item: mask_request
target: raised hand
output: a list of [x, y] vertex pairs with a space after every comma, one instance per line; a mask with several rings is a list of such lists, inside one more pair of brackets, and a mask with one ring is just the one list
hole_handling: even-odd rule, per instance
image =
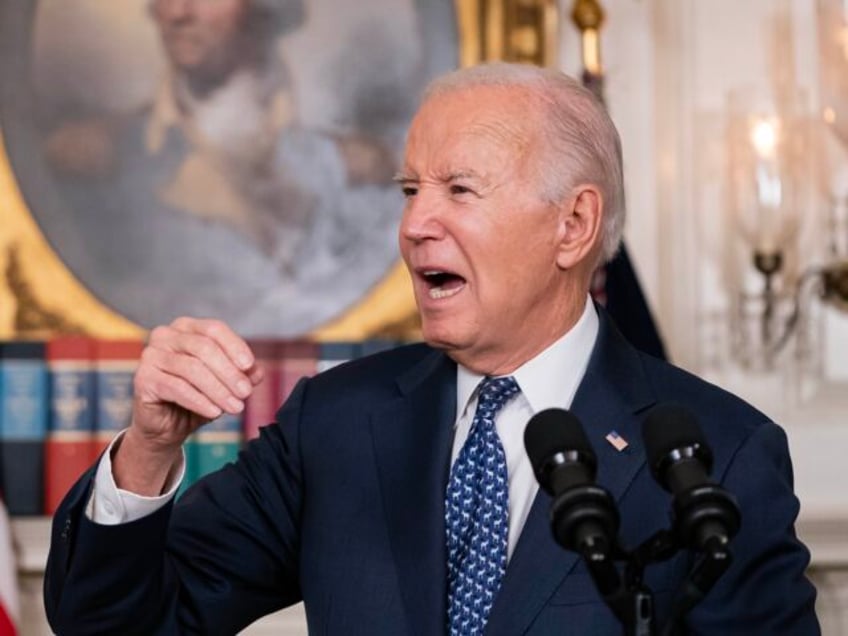
[[221, 321], [181, 317], [167, 326], [158, 327], [152, 331], [134, 379], [134, 403], [132, 423], [113, 456], [113, 474], [119, 487], [142, 495], [153, 496], [159, 494], [180, 454], [180, 447], [189, 435], [202, 425], [226, 412], [233, 414], [243, 411], [245, 400], [262, 378], [262, 373], [245, 341]]

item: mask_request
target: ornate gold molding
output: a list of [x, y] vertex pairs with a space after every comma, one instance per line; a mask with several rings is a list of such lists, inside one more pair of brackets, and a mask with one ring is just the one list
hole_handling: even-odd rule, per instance
[[86, 331], [79, 325], [69, 321], [57, 313], [45, 307], [35, 296], [23, 273], [20, 256], [20, 246], [12, 243], [7, 250], [7, 258], [5, 270], [5, 279], [15, 303], [15, 310], [12, 323], [13, 330], [16, 336], [26, 338], [40, 338], [48, 336], [53, 333], [69, 333], [82, 334]]
[[481, 61], [500, 60], [549, 66], [555, 62], [557, 53], [559, 20], [557, 3], [553, 0], [467, 0], [459, 2], [458, 10], [463, 31], [462, 66], [472, 65]]
[[0, 339], [45, 337], [57, 333], [86, 333], [103, 337], [141, 337], [146, 331], [101, 304], [68, 270], [48, 243], [30, 214], [15, 180], [0, 133]]

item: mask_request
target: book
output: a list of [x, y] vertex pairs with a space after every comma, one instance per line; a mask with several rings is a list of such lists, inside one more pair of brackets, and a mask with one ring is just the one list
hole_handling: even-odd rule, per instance
[[187, 438], [183, 445], [183, 449], [185, 460], [185, 467], [183, 479], [176, 494], [176, 498], [181, 497], [183, 493], [195, 483], [199, 475], [196, 465], [197, 461], [195, 448], [196, 444], [196, 432]]
[[283, 343], [282, 351], [280, 377], [280, 392], [279, 399], [280, 405], [287, 400], [292, 391], [301, 378], [314, 376], [317, 372], [319, 364], [319, 356], [321, 349], [317, 343], [303, 340], [290, 340]]
[[248, 344], [253, 352], [257, 366], [262, 368], [264, 372], [263, 380], [253, 388], [252, 393], [245, 402], [243, 425], [244, 440], [248, 441], [258, 437], [260, 428], [274, 421], [277, 410], [281, 404], [282, 387], [281, 382], [282, 352], [282, 340], [249, 340]]
[[46, 343], [46, 357], [49, 374], [50, 400], [50, 417], [44, 451], [45, 481], [44, 508], [45, 514], [52, 515], [69, 489], [94, 460], [95, 383], [93, 370], [94, 350], [93, 339], [75, 336], [54, 338]]
[[399, 342], [393, 340], [383, 339], [370, 339], [363, 341], [360, 345], [360, 349], [359, 353], [360, 357], [371, 355], [392, 349], [399, 346]]
[[43, 342], [20, 342], [0, 342], [0, 481], [9, 513], [13, 515], [40, 515], [43, 509], [44, 475], [44, 443], [47, 432], [48, 418], [48, 377], [45, 359], [45, 346]]
[[236, 460], [242, 444], [242, 414], [234, 415], [225, 414], [201, 427], [194, 433], [192, 442], [188, 448], [192, 458], [189, 462], [192, 468], [192, 476], [195, 481], [227, 464]]
[[359, 357], [361, 344], [357, 342], [334, 341], [332, 342], [321, 342], [318, 346], [318, 356], [316, 368], [318, 374], [345, 362]]
[[198, 473], [196, 465], [197, 461], [194, 448], [196, 444], [195, 436], [198, 434], [194, 431], [183, 443], [183, 452], [186, 461], [185, 470], [183, 474], [183, 480], [177, 492], [176, 498], [179, 499], [185, 491], [189, 489], [197, 481]]
[[103, 452], [117, 433], [130, 425], [133, 405], [133, 381], [135, 372], [138, 366], [144, 343], [137, 340], [94, 340], [96, 410], [94, 424], [94, 443], [93, 452], [96, 457]]

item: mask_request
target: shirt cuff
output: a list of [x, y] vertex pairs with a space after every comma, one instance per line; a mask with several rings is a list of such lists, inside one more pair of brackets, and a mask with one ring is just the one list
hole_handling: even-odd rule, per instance
[[92, 492], [86, 507], [86, 516], [95, 523], [106, 525], [114, 525], [131, 522], [151, 514], [166, 505], [175, 495], [184, 477], [185, 471], [185, 455], [182, 450], [179, 463], [172, 469], [164, 486], [165, 491], [161, 496], [149, 497], [135, 494], [117, 487], [112, 473], [111, 454], [115, 444], [122, 438], [126, 430], [123, 430], [114, 438], [102, 456], [97, 469]]

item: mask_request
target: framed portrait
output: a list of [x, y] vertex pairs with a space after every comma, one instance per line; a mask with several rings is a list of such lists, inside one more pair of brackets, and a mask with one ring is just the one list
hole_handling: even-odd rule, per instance
[[59, 332], [79, 332], [101, 337], [137, 336], [182, 314], [220, 318], [246, 336], [353, 339], [414, 331], [414, 303], [406, 274], [398, 259], [396, 232], [404, 202], [392, 179], [401, 158], [405, 130], [429, 79], [453, 68], [495, 58], [545, 63], [553, 54], [556, 7], [548, 0], [362, 0], [352, 4], [321, 0], [7, 0], [0, 9], [0, 338], [40, 337]]

